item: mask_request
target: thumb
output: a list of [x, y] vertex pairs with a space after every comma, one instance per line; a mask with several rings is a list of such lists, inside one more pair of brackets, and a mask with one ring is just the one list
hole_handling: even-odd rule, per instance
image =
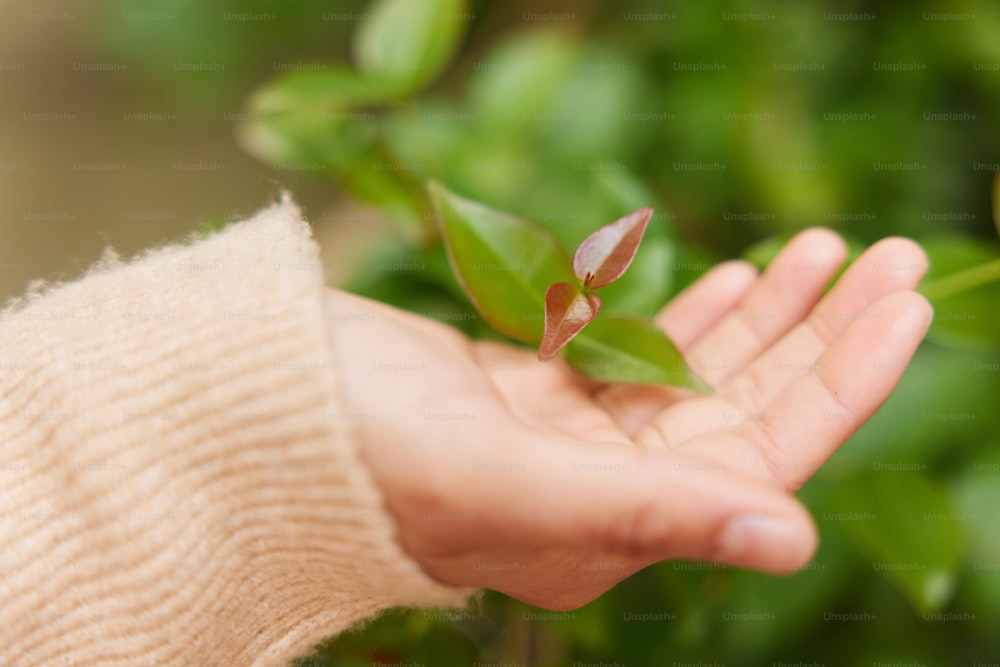
[[817, 540], [814, 524], [802, 505], [784, 491], [683, 450], [653, 451], [633, 449], [620, 444], [583, 445], [577, 442], [553, 441], [553, 436], [530, 432], [516, 439], [518, 445], [504, 447], [518, 462], [517, 493], [510, 493], [509, 485], [480, 484], [481, 516], [502, 512], [506, 520], [493, 525], [508, 525], [512, 532], [507, 538], [527, 545], [561, 547], [598, 553], [610, 553], [650, 561], [678, 558], [713, 561], [780, 574], [801, 568], [812, 557]]

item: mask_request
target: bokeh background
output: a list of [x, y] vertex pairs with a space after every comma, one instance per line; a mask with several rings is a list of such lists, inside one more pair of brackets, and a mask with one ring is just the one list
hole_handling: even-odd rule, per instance
[[398, 611], [316, 650], [302, 665], [672, 665], [690, 664], [955, 665], [1000, 664], [1000, 254], [989, 189], [1000, 164], [1000, 6], [993, 0], [903, 3], [738, 1], [304, 0], [125, 1], [5, 0], [0, 2], [0, 299], [16, 298], [35, 280], [72, 280], [109, 245], [126, 255], [239, 219], [289, 190], [302, 205], [322, 245], [329, 282], [454, 324], [477, 336], [491, 335], [456, 287], [437, 239], [423, 184], [430, 177], [469, 197], [537, 221], [572, 247], [596, 227], [645, 204], [658, 211], [634, 266], [616, 288], [630, 310], [649, 313], [717, 262], [740, 254], [764, 265], [789, 234], [820, 224], [842, 232], [856, 252], [879, 238], [900, 233], [920, 240], [931, 256], [931, 273], [921, 288], [937, 308], [932, 331], [890, 402], [800, 491], [820, 527], [822, 545], [813, 563], [793, 577], [775, 578], [697, 563], [666, 563], [648, 569], [582, 610], [552, 614], [491, 593], [463, 612]]

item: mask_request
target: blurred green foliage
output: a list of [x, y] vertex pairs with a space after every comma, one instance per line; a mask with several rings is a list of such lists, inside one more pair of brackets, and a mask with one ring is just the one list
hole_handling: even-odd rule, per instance
[[[657, 210], [635, 264], [607, 297], [623, 308], [649, 314], [716, 262], [742, 253], [763, 266], [791, 232], [820, 224], [842, 232], [856, 252], [879, 238], [900, 233], [921, 240], [933, 261], [923, 288], [938, 310], [930, 335], [890, 401], [800, 492], [819, 524], [822, 544], [813, 564], [790, 578], [774, 578], [698, 564], [668, 563], [650, 568], [583, 609], [553, 615], [489, 593], [479, 609], [450, 615], [420, 611], [392, 613], [323, 647], [299, 665], [467, 664], [569, 665], [575, 662], [634, 665], [695, 662], [741, 665], [814, 661], [829, 665], [896, 663], [947, 665], [1000, 661], [1000, 449], [1000, 306], [1000, 254], [991, 215], [990, 184], [1000, 162], [1000, 6], [993, 0], [880, 4], [762, 0], [750, 6], [724, 0], [535, 3], [448, 0], [305, 2], [225, 0], [214, 11], [271, 12], [276, 18], [241, 31], [221, 31], [191, 2], [176, 33], [147, 35], [143, 23], [106, 39], [135, 60], [220, 58], [245, 63], [212, 80], [247, 92], [247, 114], [236, 138], [247, 151], [270, 164], [299, 163], [391, 220], [397, 232], [349, 282], [347, 288], [458, 325], [474, 336], [495, 335], [473, 314], [447, 267], [423, 183], [431, 177], [472, 198], [542, 224], [570, 248], [603, 223], [647, 204]], [[249, 91], [263, 64], [278, 57], [303, 64]], [[183, 90], [209, 106], [217, 89]]]

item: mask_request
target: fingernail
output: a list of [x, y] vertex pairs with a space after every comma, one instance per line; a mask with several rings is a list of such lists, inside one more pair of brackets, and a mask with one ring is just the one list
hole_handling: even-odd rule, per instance
[[[765, 568], [769, 570], [783, 570], [797, 568], [803, 561], [803, 553], [808, 547], [797, 527], [785, 520], [767, 515], [755, 514], [743, 514], [731, 519], [720, 533], [714, 560], [724, 563], [744, 567]], [[775, 554], [780, 554], [779, 559], [775, 559]]]

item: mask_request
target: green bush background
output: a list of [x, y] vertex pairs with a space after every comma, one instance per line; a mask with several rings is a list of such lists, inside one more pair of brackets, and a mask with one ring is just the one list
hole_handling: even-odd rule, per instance
[[[11, 224], [0, 288], [13, 295], [38, 267], [59, 278], [91, 258], [105, 237], [127, 250], [183, 231], [189, 210], [212, 211], [205, 223], [217, 224], [260, 203], [261, 194], [287, 185], [304, 201], [323, 244], [332, 280], [348, 288], [454, 324], [477, 336], [492, 336], [456, 288], [435, 235], [423, 183], [432, 177], [463, 194], [544, 224], [571, 247], [600, 225], [644, 204], [658, 211], [636, 263], [615, 290], [628, 309], [649, 313], [718, 261], [741, 254], [765, 265], [779, 242], [801, 228], [823, 224], [845, 235], [856, 252], [879, 238], [900, 233], [923, 242], [933, 263], [923, 289], [938, 311], [931, 333], [889, 403], [800, 491], [822, 534], [814, 563], [793, 577], [777, 578], [692, 563], [664, 563], [640, 573], [597, 601], [571, 613], [546, 613], [492, 593], [473, 609], [451, 614], [398, 610], [321, 648], [301, 665], [440, 665], [705, 664], [750, 665], [787, 663], [951, 665], [1000, 662], [1000, 409], [1000, 263], [989, 190], [1000, 160], [1000, 6], [993, 0], [867, 6], [859, 2], [756, 2], [407, 0], [396, 2], [223, 0], [209, 4], [110, 0], [81, 11], [64, 33], [74, 53], [128, 65], [106, 88], [107, 100], [80, 101], [84, 124], [108, 132], [110, 143], [83, 145], [81, 154], [111, 156], [137, 141], [187, 145], [186, 159], [223, 159], [228, 171], [187, 183], [175, 167], [157, 187], [140, 187], [149, 204], [82, 204], [75, 216], [102, 224], [67, 223], [65, 248], [38, 250], [51, 229]], [[34, 81], [3, 79], [10, 114], [36, 98], [33, 86], [70, 77], [39, 66]], [[88, 203], [93, 191], [122, 192], [101, 176], [73, 175], [67, 187]], [[153, 119], [130, 125], [110, 118], [128, 108], [173, 113], [175, 122]], [[30, 131], [6, 152], [46, 164]], [[125, 211], [166, 211], [161, 224], [138, 227]], [[0, 188], [13, 192], [28, 170], [0, 174]], [[150, 180], [138, 156], [123, 179]], [[169, 20], [129, 18], [128, 12], [173, 15]], [[203, 72], [177, 62], [224, 64]], [[77, 78], [66, 99], [90, 89]]]

